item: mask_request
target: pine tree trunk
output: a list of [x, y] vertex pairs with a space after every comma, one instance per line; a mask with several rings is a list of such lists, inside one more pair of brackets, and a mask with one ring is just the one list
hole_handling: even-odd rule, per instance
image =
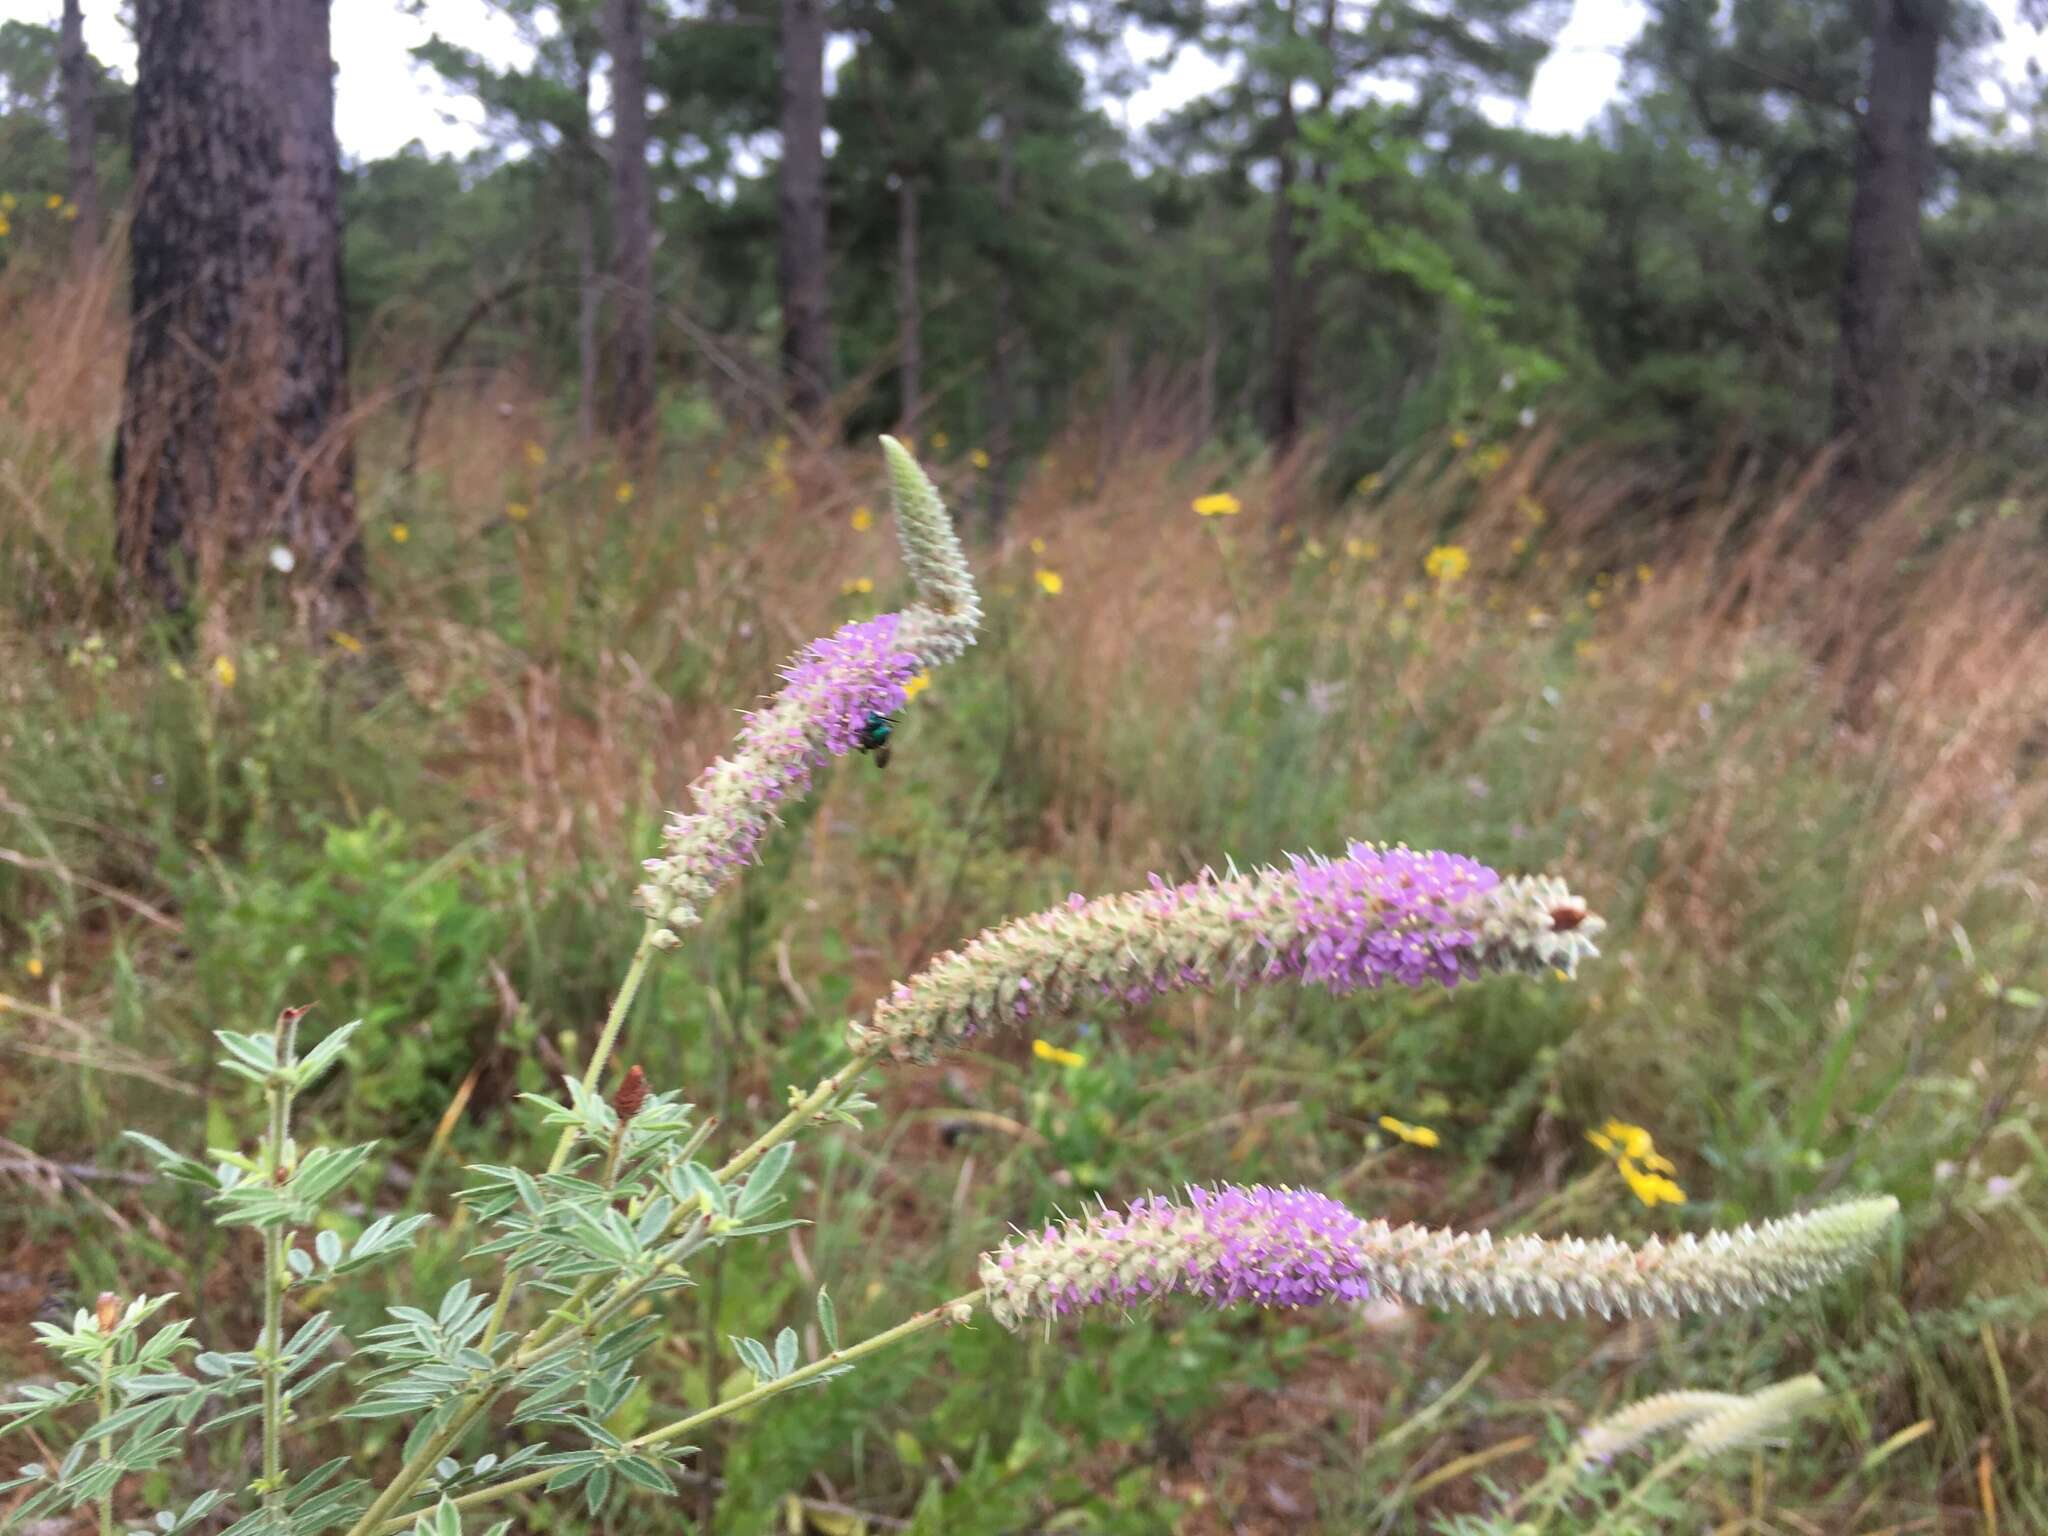
[[60, 30], [61, 95], [67, 141], [69, 199], [73, 207], [72, 260], [75, 270], [84, 270], [96, 256], [99, 222], [94, 99], [96, 83], [82, 35], [82, 13], [79, 0], [64, 0]]
[[[1270, 387], [1268, 433], [1273, 444], [1283, 448], [1295, 441], [1301, 426], [1304, 389], [1304, 359], [1299, 264], [1301, 255], [1292, 195], [1297, 178], [1296, 161], [1298, 130], [1290, 77], [1281, 81], [1275, 202], [1269, 237], [1270, 326]], [[1293, 27], [1293, 9], [1290, 5], [1289, 28]]]
[[[993, 298], [994, 355], [992, 360], [988, 483], [986, 515], [990, 533], [999, 532], [1008, 510], [1008, 479], [1013, 448], [1015, 407], [1014, 357], [1016, 346], [1014, 319], [1014, 288], [1007, 255], [999, 255]], [[1001, 122], [997, 195], [997, 206], [1003, 227], [1007, 230], [1013, 225], [1017, 190], [1016, 148], [1017, 134], [1014, 115], [1006, 112]]]
[[832, 378], [827, 261], [827, 211], [825, 181], [823, 52], [825, 32], [822, 0], [782, 0], [781, 115], [782, 155], [779, 182], [779, 281], [783, 320], [783, 366], [789, 407], [804, 421], [819, 422], [827, 408]]
[[914, 437], [923, 406], [922, 391], [923, 358], [920, 262], [920, 207], [918, 186], [914, 173], [905, 167], [898, 172], [898, 250], [897, 273], [900, 342], [899, 431], [907, 437]]
[[597, 393], [599, 382], [599, 351], [598, 344], [599, 296], [596, 257], [594, 194], [588, 185], [579, 189], [575, 212], [574, 238], [578, 265], [578, 296], [577, 341], [579, 389], [578, 393], [577, 430], [579, 444], [587, 448], [595, 438]]
[[615, 307], [612, 422], [624, 439], [629, 461], [644, 467], [652, 447], [655, 398], [654, 313], [652, 289], [652, 207], [647, 164], [646, 87], [642, 0], [607, 0], [606, 40], [612, 63], [613, 125], [612, 175]]
[[125, 568], [166, 606], [183, 606], [195, 575], [209, 594], [280, 546], [290, 553], [292, 595], [314, 631], [359, 619], [366, 603], [362, 548], [356, 523], [342, 279], [339, 180], [327, 0], [138, 0], [133, 156], [138, 178], [130, 230], [132, 327], [115, 461], [119, 551]]
[[1854, 193], [1840, 302], [1840, 331], [1834, 391], [1834, 425], [1845, 446], [1847, 477], [1871, 489], [1897, 484], [1911, 468], [1917, 403], [1910, 328], [1918, 293], [1921, 253], [1921, 215], [1930, 159], [1930, 131], [1937, 56], [1946, 14], [1945, 0], [1876, 0], [1869, 86], [1858, 126]]

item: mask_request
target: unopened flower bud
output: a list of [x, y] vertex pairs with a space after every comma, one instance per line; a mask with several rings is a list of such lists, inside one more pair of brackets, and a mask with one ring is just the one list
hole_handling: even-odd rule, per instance
[[102, 1291], [96, 1299], [95, 1316], [98, 1329], [102, 1335], [111, 1334], [119, 1322], [122, 1306], [119, 1296], [111, 1291]]
[[628, 1069], [613, 1099], [613, 1106], [622, 1124], [631, 1121], [641, 1110], [649, 1095], [648, 1083], [642, 1067], [636, 1064]]

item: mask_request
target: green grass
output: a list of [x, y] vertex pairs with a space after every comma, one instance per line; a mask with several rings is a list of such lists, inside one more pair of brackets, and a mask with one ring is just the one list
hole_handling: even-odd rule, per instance
[[[1678, 1384], [1740, 1390], [1813, 1368], [1839, 1392], [1784, 1448], [1668, 1483], [1609, 1531], [1798, 1519], [1814, 1529], [1983, 1521], [1980, 1460], [2006, 1531], [2048, 1526], [2048, 1391], [2037, 1365], [2047, 1246], [2038, 852], [2047, 833], [2023, 740], [1971, 724], [1972, 687], [1902, 682], [1856, 723], [1786, 598], [1764, 624], [1711, 618], [1726, 552], [1627, 550], [1561, 517], [1517, 560], [1481, 505], [1460, 528], [1478, 568], [1454, 588], [1430, 588], [1420, 561], [1464, 483], [1331, 510], [1283, 542], [1250, 467], [1227, 550], [1183, 510], [1214, 468], [1141, 463], [1079, 503], [1047, 469], [1004, 547], [981, 550], [991, 614], [986, 641], [910, 707], [893, 767], [841, 765], [645, 991], [622, 1054], [744, 1133], [831, 1062], [842, 1021], [923, 959], [1000, 918], [1063, 898], [1364, 837], [1452, 847], [1505, 867], [1564, 871], [1614, 926], [1584, 978], [1338, 1001], [1291, 992], [1177, 1001], [1063, 1036], [1085, 1067], [1035, 1061], [1024, 1039], [876, 1080], [871, 1124], [805, 1145], [795, 1238], [733, 1251], [678, 1299], [624, 1429], [713, 1398], [738, 1371], [725, 1335], [771, 1336], [827, 1282], [853, 1338], [959, 1289], [1007, 1224], [1201, 1178], [1310, 1183], [1395, 1218], [1646, 1235], [1756, 1219], [1849, 1191], [1891, 1191], [1907, 1208], [1902, 1241], [1861, 1277], [1770, 1313], [1671, 1326], [1509, 1323], [1426, 1314], [1220, 1315], [1185, 1306], [1013, 1339], [983, 1324], [720, 1425], [678, 1507], [627, 1506], [611, 1529], [856, 1530], [853, 1509], [924, 1532], [1507, 1529], [1490, 1513], [1593, 1413]], [[621, 508], [602, 465], [552, 465], [536, 486], [509, 439], [473, 459], [509, 468], [404, 490], [367, 471], [365, 504], [383, 621], [366, 657], [290, 639], [255, 578], [226, 635], [236, 682], [221, 687], [211, 653], [56, 598], [106, 591], [103, 490], [85, 476], [51, 477], [35, 530], [1, 534], [0, 934], [5, 970], [6, 1137], [44, 1157], [132, 1169], [115, 1136], [132, 1124], [191, 1150], [248, 1126], [253, 1096], [215, 1071], [209, 1032], [317, 1001], [313, 1026], [364, 1017], [357, 1069], [306, 1105], [334, 1138], [382, 1137], [386, 1159], [353, 1199], [447, 1216], [389, 1278], [318, 1301], [366, 1327], [390, 1295], [435, 1292], [457, 1277], [459, 1165], [545, 1147], [513, 1100], [577, 1068], [639, 930], [629, 897], [663, 812], [801, 638], [888, 597], [894, 560], [844, 512], [879, 489], [868, 457], [830, 464], [822, 512], [798, 501], [759, 450], [677, 465]], [[230, 1336], [255, 1329], [234, 1277], [251, 1256], [175, 1193], [96, 1182], [107, 1207], [4, 1184], [0, 1255], [68, 1270], [74, 1295], [175, 1286]], [[1640, 1208], [1582, 1135], [1613, 1114], [1651, 1126], [1691, 1198], [1678, 1210]], [[1570, 575], [1640, 555], [1659, 566], [1654, 583]], [[1392, 1142], [1382, 1113], [1438, 1129], [1434, 1152]], [[36, 1369], [24, 1326], [0, 1328], [7, 1375]], [[1609, 1508], [1647, 1461], [1586, 1483]], [[1337, 554], [1348, 531], [1386, 546], [1376, 560]], [[1065, 573], [1057, 600], [1029, 581], [1039, 562]], [[577, 1528], [532, 1510], [521, 1528]]]

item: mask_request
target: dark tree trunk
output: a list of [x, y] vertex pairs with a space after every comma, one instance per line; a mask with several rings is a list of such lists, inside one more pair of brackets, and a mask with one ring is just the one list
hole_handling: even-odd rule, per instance
[[[1008, 480], [1013, 449], [1015, 410], [1015, 367], [1014, 286], [1008, 251], [1000, 248], [993, 297], [994, 350], [992, 363], [987, 506], [987, 521], [991, 532], [999, 531], [1008, 510]], [[1006, 241], [1013, 231], [1017, 191], [1016, 148], [1017, 133], [1014, 115], [1006, 112], [1001, 123], [997, 195], [997, 206]]]
[[1938, 50], [1946, 16], [1946, 0], [1876, 0], [1870, 76], [1865, 106], [1858, 121], [1854, 195], [1840, 300], [1840, 331], [1834, 390], [1834, 422], [1845, 448], [1850, 481], [1873, 489], [1897, 484], [1911, 468], [1917, 396], [1910, 342], [1921, 260], [1921, 213], [1929, 166], [1932, 102]]
[[209, 592], [262, 548], [283, 545], [292, 555], [292, 589], [306, 623], [316, 628], [358, 617], [367, 598], [355, 509], [341, 262], [339, 181], [327, 0], [138, 0], [133, 155], [138, 180], [130, 231], [132, 328], [115, 460], [119, 552], [125, 567], [167, 606], [183, 605], [194, 569]]
[[72, 257], [74, 268], [82, 271], [96, 256], [99, 220], [94, 101], [96, 82], [82, 36], [82, 13], [79, 0], [64, 0], [60, 32], [61, 94], [67, 140], [69, 197], [73, 206]]
[[577, 417], [578, 442], [587, 449], [596, 434], [596, 409], [599, 375], [599, 349], [598, 345], [599, 299], [593, 194], [588, 186], [579, 190], [575, 211], [574, 240], [578, 266], [578, 298], [577, 339], [579, 387]]
[[[1292, 76], [1279, 82], [1279, 138], [1274, 209], [1269, 236], [1270, 326], [1270, 379], [1267, 426], [1271, 442], [1283, 448], [1293, 443], [1300, 429], [1303, 409], [1305, 358], [1299, 268], [1301, 249], [1292, 194], [1297, 180], [1298, 121], [1292, 98]], [[1289, 5], [1288, 26], [1291, 33], [1294, 26], [1294, 5]]]
[[803, 420], [816, 423], [825, 415], [832, 379], [827, 262], [827, 210], [825, 185], [823, 52], [825, 33], [822, 0], [782, 0], [781, 111], [782, 156], [779, 180], [779, 282], [783, 321], [783, 366], [789, 406]]
[[615, 307], [612, 421], [624, 438], [629, 459], [643, 466], [652, 445], [655, 398], [654, 313], [652, 289], [652, 211], [647, 163], [646, 88], [642, 0], [606, 0], [606, 40], [612, 63], [613, 125], [612, 175]]
[[914, 435], [922, 408], [922, 376], [923, 364], [920, 256], [919, 192], [915, 174], [907, 168], [898, 171], [898, 250], [897, 273], [900, 344], [900, 385], [899, 424], [902, 434]]

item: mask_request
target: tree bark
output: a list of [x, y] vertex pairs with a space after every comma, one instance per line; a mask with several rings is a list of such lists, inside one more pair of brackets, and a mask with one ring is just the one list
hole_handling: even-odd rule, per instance
[[97, 253], [99, 219], [94, 100], [96, 81], [82, 35], [82, 12], [79, 0], [64, 0], [60, 30], [60, 60], [61, 94], [67, 141], [69, 199], [73, 207], [72, 258], [74, 269], [85, 270]]
[[654, 313], [652, 287], [652, 213], [647, 161], [645, 49], [642, 0], [606, 0], [606, 40], [612, 63], [613, 129], [612, 178], [615, 309], [612, 422], [625, 441], [628, 460], [643, 468], [652, 449], [655, 399]]
[[897, 197], [898, 221], [897, 283], [900, 341], [899, 430], [905, 437], [914, 436], [923, 405], [922, 392], [923, 357], [920, 261], [920, 197], [915, 173], [906, 167], [899, 169]]
[[[1014, 331], [1014, 286], [1007, 251], [999, 250], [993, 297], [994, 350], [992, 359], [988, 481], [986, 505], [987, 524], [991, 533], [999, 532], [1008, 510], [1008, 479], [1013, 448], [1015, 407], [1014, 357], [1016, 342]], [[997, 192], [997, 204], [1006, 239], [1012, 234], [1017, 190], [1016, 150], [1017, 132], [1014, 114], [1006, 112], [1001, 120]]]
[[[1297, 178], [1296, 160], [1299, 126], [1292, 96], [1292, 74], [1280, 81], [1275, 202], [1269, 236], [1270, 334], [1269, 439], [1279, 448], [1291, 445], [1300, 431], [1305, 389], [1305, 328], [1302, 323], [1299, 266], [1301, 250], [1292, 195]], [[1296, 25], [1296, 5], [1290, 1], [1286, 23], [1291, 35]]]
[[125, 568], [167, 607], [186, 603], [194, 571], [209, 594], [261, 549], [282, 546], [291, 553], [292, 593], [312, 628], [359, 619], [366, 602], [362, 547], [356, 521], [342, 278], [338, 148], [334, 131], [328, 0], [138, 0], [133, 152], [137, 183], [130, 232], [132, 326], [114, 468], [118, 550]]
[[783, 321], [783, 367], [789, 407], [802, 419], [813, 424], [824, 418], [832, 382], [827, 259], [827, 213], [824, 145], [825, 112], [823, 61], [825, 30], [822, 0], [782, 0], [780, 125], [783, 144], [779, 180], [779, 282]]
[[1897, 484], [1911, 469], [1918, 394], [1910, 346], [1921, 264], [1921, 214], [1929, 167], [1932, 102], [1939, 45], [1946, 17], [1946, 0], [1876, 0], [1869, 86], [1857, 126], [1855, 185], [1839, 307], [1840, 331], [1834, 386], [1834, 423], [1846, 453], [1845, 471], [1851, 481], [1873, 489]]

